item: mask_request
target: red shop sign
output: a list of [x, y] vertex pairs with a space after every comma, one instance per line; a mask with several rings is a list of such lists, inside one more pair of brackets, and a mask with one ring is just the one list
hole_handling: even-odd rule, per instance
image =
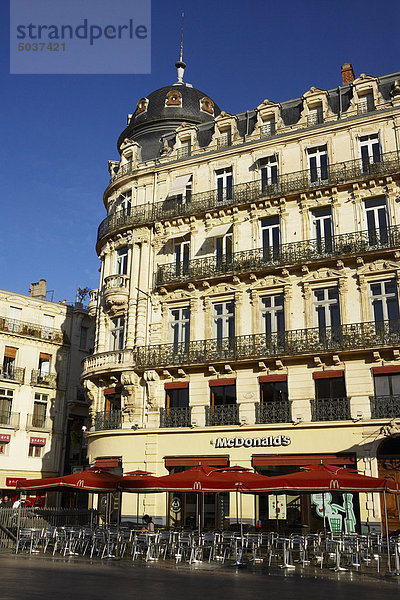
[[6, 480], [6, 486], [12, 487], [16, 487], [17, 483], [22, 481], [26, 481], [26, 478], [17, 478], [7, 477]]
[[30, 445], [43, 446], [46, 444], [46, 438], [32, 437], [30, 439]]
[[10, 442], [11, 438], [11, 435], [7, 434], [0, 434], [0, 442]]

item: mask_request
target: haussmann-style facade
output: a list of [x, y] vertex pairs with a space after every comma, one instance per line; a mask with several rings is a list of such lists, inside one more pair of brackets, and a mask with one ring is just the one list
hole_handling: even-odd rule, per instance
[[[91, 402], [92, 429], [87, 434], [90, 463], [124, 472], [142, 469], [161, 475], [199, 464], [251, 467], [266, 475], [293, 472], [305, 465], [323, 463], [355, 467], [365, 475], [397, 477], [400, 452], [400, 364], [399, 274], [400, 268], [400, 72], [378, 77], [363, 74], [355, 78], [351, 64], [342, 66], [342, 85], [327, 91], [313, 87], [300, 98], [279, 103], [265, 100], [255, 109], [234, 115], [222, 111], [208, 95], [183, 82], [184, 63], [178, 62], [178, 82], [157, 90], [140, 99], [117, 143], [121, 158], [108, 164], [111, 178], [103, 199], [108, 214], [99, 227], [97, 249], [101, 262], [100, 289], [92, 291], [89, 310], [97, 322], [94, 354], [84, 360], [83, 381]], [[152, 514], [157, 524], [192, 525], [196, 509], [195, 494], [141, 494], [138, 511]], [[293, 495], [281, 499], [282, 528], [322, 528], [312, 498]], [[234, 494], [205, 495], [202, 513], [205, 527], [223, 527], [236, 519]], [[379, 495], [355, 494], [351, 501], [358, 529], [381, 527]], [[243, 509], [247, 522], [269, 528], [273, 514], [268, 497], [244, 496]], [[122, 514], [137, 514], [135, 494], [124, 494]], [[391, 527], [398, 528], [394, 504], [389, 506]], [[340, 493], [335, 503], [344, 503]]]

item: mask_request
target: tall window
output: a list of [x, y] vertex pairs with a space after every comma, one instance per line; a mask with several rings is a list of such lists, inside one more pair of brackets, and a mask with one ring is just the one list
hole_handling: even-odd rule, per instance
[[359, 97], [358, 104], [358, 113], [360, 114], [364, 114], [372, 111], [375, 109], [374, 100], [374, 96], [372, 92], [370, 92]]
[[190, 308], [188, 307], [179, 308], [170, 310], [169, 317], [169, 341], [173, 344], [175, 353], [182, 349], [186, 349], [190, 339]]
[[369, 243], [372, 245], [378, 245], [387, 243], [389, 226], [388, 221], [386, 198], [379, 198], [365, 201], [365, 210]]
[[396, 279], [391, 279], [391, 280], [376, 282], [370, 284], [370, 300], [372, 308], [373, 316], [375, 323], [381, 323], [384, 321], [391, 321], [391, 327], [399, 328], [399, 308]]
[[328, 180], [328, 162], [327, 145], [311, 148], [307, 150], [309, 169], [309, 175], [311, 183], [316, 183]]
[[176, 273], [176, 275], [184, 274], [188, 272], [189, 267], [190, 251], [190, 243], [189, 236], [185, 236], [174, 241], [174, 258]]
[[120, 194], [115, 205], [114, 211], [120, 216], [129, 216], [131, 213], [132, 191], [127, 191], [121, 194]]
[[48, 315], [43, 315], [43, 321], [42, 334], [44, 339], [51, 339], [52, 335], [52, 331], [54, 327], [54, 316]]
[[331, 207], [326, 208], [313, 211], [311, 217], [312, 221], [313, 237], [316, 241], [317, 245], [317, 250], [319, 253], [330, 252], [333, 248], [333, 228]]
[[378, 134], [372, 134], [370, 135], [360, 136], [359, 141], [360, 152], [363, 172], [369, 172], [371, 169], [371, 165], [372, 165], [381, 161], [381, 149]]
[[123, 349], [124, 345], [124, 338], [125, 320], [124, 316], [120, 316], [111, 320], [110, 339], [110, 350], [119, 350]]
[[17, 348], [6, 346], [4, 351], [3, 366], [3, 378], [14, 379], [15, 373], [16, 362], [17, 352]]
[[261, 191], [265, 192], [270, 186], [278, 183], [278, 172], [279, 174], [278, 165], [278, 159], [276, 155], [272, 156], [261, 159], [260, 163], [261, 185]]
[[236, 385], [222, 385], [220, 386], [214, 386], [210, 387], [211, 399], [211, 407], [229, 405], [236, 405]]
[[222, 202], [230, 200], [233, 198], [233, 177], [232, 168], [216, 170], [217, 202]]
[[345, 398], [346, 396], [346, 392], [345, 381], [344, 377], [336, 377], [334, 378], [329, 378], [315, 379], [315, 393], [316, 399], [325, 399], [332, 398], [330, 399]]
[[270, 218], [261, 220], [261, 230], [262, 240], [263, 256], [264, 260], [270, 260], [279, 257], [280, 239], [280, 224], [279, 217], [272, 217]]
[[182, 158], [190, 156], [191, 152], [191, 139], [189, 138], [181, 141], [181, 145], [177, 152], [177, 156], [178, 158]]
[[165, 406], [167, 410], [173, 408], [187, 408], [189, 405], [189, 390], [187, 386], [186, 388], [170, 389], [164, 390], [166, 391]]
[[39, 393], [35, 393], [32, 420], [32, 426], [35, 427], [41, 428], [45, 427], [48, 397], [47, 395]]
[[222, 236], [215, 238], [216, 242], [216, 263], [218, 267], [231, 264], [233, 259], [233, 234], [231, 228], [227, 233]]
[[122, 248], [117, 251], [116, 256], [116, 273], [122, 275], [126, 275], [128, 270], [128, 249], [126, 248]]
[[218, 140], [218, 147], [223, 147], [230, 146], [232, 142], [232, 137], [230, 128], [221, 132], [219, 137]]
[[17, 307], [10, 307], [9, 312], [9, 320], [10, 318], [9, 327], [9, 331], [19, 332], [21, 327], [20, 322], [21, 321], [22, 309]]
[[88, 335], [88, 327], [86, 326], [81, 326], [80, 331], [80, 343], [79, 347], [82, 349], [87, 349]]
[[10, 423], [12, 409], [13, 395], [13, 390], [10, 389], [0, 388], [0, 424], [6, 425]]
[[275, 333], [283, 333], [285, 329], [284, 308], [284, 294], [277, 294], [279, 295], [268, 296], [261, 298], [261, 312], [262, 332], [269, 336]]
[[392, 374], [378, 375], [374, 375], [374, 388], [375, 396], [379, 397], [386, 396], [400, 396], [400, 373], [394, 373]]
[[50, 355], [46, 353], [40, 353], [39, 356], [39, 361], [38, 366], [39, 376], [41, 377], [45, 377], [49, 375], [50, 373], [51, 355]]
[[288, 388], [287, 381], [278, 381], [274, 382], [264, 382], [260, 383], [260, 400], [262, 405], [273, 402], [279, 402], [288, 401]]
[[339, 297], [338, 288], [334, 287], [314, 290], [313, 294], [314, 316], [314, 320], [315, 324], [321, 331], [325, 331], [329, 327], [334, 328], [340, 326], [340, 320]]
[[234, 318], [234, 301], [227, 301], [214, 304], [213, 307], [213, 337], [219, 341], [229, 338], [231, 340], [233, 340], [235, 335]]

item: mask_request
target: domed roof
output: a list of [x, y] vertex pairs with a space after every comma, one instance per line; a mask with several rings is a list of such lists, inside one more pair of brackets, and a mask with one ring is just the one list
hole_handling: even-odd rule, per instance
[[140, 99], [127, 127], [121, 134], [118, 140], [118, 150], [125, 138], [134, 139], [140, 143], [143, 150], [148, 136], [153, 140], [156, 131], [161, 135], [171, 133], [183, 122], [198, 124], [212, 121], [222, 111], [207, 94], [187, 84], [178, 82], [178, 83], [161, 88]]

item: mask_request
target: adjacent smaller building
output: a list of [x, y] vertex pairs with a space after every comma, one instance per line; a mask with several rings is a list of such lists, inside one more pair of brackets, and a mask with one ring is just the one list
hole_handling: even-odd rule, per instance
[[46, 281], [42, 278], [39, 282], [31, 284], [29, 296], [0, 290], [0, 489], [4, 493], [12, 491], [18, 479], [57, 475], [70, 472], [74, 467], [84, 466], [86, 459], [86, 448], [82, 448], [83, 444], [82, 427], [87, 423], [88, 405], [79, 381], [82, 361], [93, 350], [94, 323], [81, 303], [71, 306], [64, 302], [56, 303], [46, 299]]

